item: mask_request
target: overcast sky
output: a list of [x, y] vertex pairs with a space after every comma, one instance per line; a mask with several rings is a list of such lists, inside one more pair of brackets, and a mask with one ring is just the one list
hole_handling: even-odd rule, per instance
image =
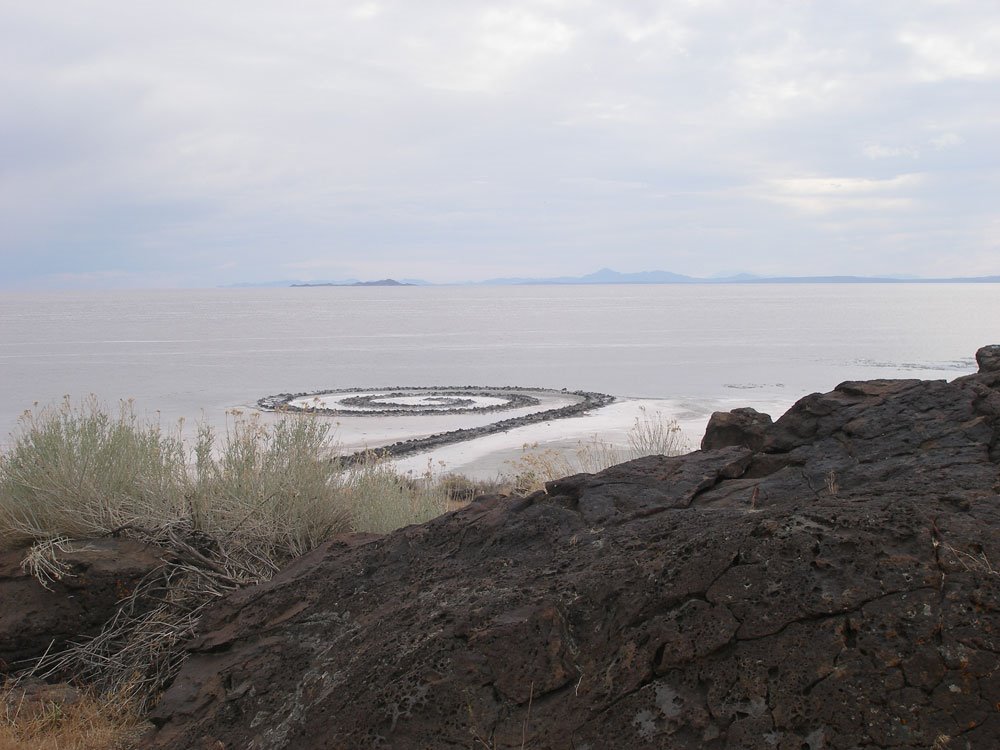
[[986, 275], [1000, 273], [1000, 8], [996, 0], [678, 0], [651, 2], [571, 0], [392, 0], [383, 2], [202, 0], [112, 1], [0, 0], [0, 285], [7, 288], [115, 286], [198, 286], [262, 280], [411, 277], [447, 282], [510, 275], [583, 274], [607, 265], [622, 271], [662, 269], [682, 273]]

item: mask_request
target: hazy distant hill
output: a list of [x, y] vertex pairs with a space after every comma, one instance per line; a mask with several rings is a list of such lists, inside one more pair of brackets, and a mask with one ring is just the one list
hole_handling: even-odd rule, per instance
[[278, 288], [324, 286], [422, 286], [433, 285], [425, 280], [404, 278], [398, 281], [393, 279], [385, 279], [374, 281], [364, 281], [354, 278], [338, 280], [311, 280], [307, 281], [299, 279], [291, 280], [276, 280], [257, 282], [243, 282], [223, 285], [219, 288]]
[[348, 283], [326, 282], [309, 282], [290, 284], [294, 287], [319, 287], [342, 286], [365, 287], [385, 287], [414, 286], [414, 284], [386, 278], [386, 279], [371, 281], [356, 281]]
[[599, 284], [716, 284], [779, 283], [783, 284], [828, 283], [1000, 283], [1000, 276], [937, 278], [920, 278], [909, 276], [872, 277], [843, 275], [835, 276], [799, 276], [765, 277], [744, 273], [719, 277], [695, 277], [664, 271], [650, 271], [630, 273], [622, 273], [605, 268], [583, 276], [546, 277], [542, 278], [497, 278], [475, 283], [486, 285], [576, 285]]
[[[610, 284], [781, 284], [834, 283], [862, 284], [875, 283], [1000, 283], [1000, 275], [975, 277], [923, 278], [905, 275], [875, 277], [848, 275], [814, 276], [760, 276], [744, 273], [722, 276], [696, 277], [660, 270], [626, 273], [619, 272], [606, 267], [595, 272], [581, 276], [537, 277], [506, 277], [447, 285], [587, 285]], [[436, 284], [424, 280], [407, 278], [398, 280], [388, 278], [374, 281], [361, 281], [357, 279], [304, 281], [298, 280], [269, 281], [231, 284], [227, 288], [315, 287], [320, 286], [387, 286], [430, 286]]]
[[503, 278], [491, 279], [477, 283], [488, 285], [561, 284], [656, 284], [697, 282], [701, 279], [665, 271], [649, 271], [630, 273], [621, 273], [608, 268], [604, 268], [585, 276], [573, 277], [568, 276], [560, 277], [536, 278]]

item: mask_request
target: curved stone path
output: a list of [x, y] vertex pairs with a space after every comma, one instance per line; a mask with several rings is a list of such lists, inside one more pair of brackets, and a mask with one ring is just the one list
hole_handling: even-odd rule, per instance
[[[361, 416], [440, 415], [489, 413], [540, 406], [544, 397], [577, 397], [576, 403], [517, 416], [480, 426], [452, 430], [423, 437], [399, 441], [376, 449], [379, 454], [394, 458], [398, 458], [532, 424], [580, 415], [613, 402], [615, 397], [604, 393], [504, 386], [436, 386], [420, 387], [405, 386], [373, 389], [356, 388], [294, 393], [283, 393], [258, 399], [257, 406], [262, 410], [344, 417]], [[361, 460], [371, 451], [361, 451], [340, 458], [349, 463]]]

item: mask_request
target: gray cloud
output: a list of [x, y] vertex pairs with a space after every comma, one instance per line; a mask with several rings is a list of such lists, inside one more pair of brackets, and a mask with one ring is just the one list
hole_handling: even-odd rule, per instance
[[450, 281], [488, 276], [587, 272], [599, 266], [709, 274], [725, 269], [769, 273], [998, 273], [1000, 230], [990, 196], [997, 195], [1000, 105], [1000, 12], [992, 2], [919, 0], [832, 4], [703, 0], [622, 3], [557, 0], [516, 0], [500, 5], [472, 2], [302, 2], [291, 4], [216, 2], [58, 4], [0, 2], [0, 96], [10, 104], [0, 122], [0, 285], [209, 284], [272, 278], [417, 276]]

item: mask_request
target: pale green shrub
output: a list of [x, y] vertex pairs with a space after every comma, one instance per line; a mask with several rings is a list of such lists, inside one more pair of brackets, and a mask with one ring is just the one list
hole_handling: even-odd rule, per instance
[[333, 534], [350, 530], [350, 510], [345, 505], [341, 490], [342, 472], [338, 463], [332, 460], [331, 426], [328, 422], [306, 416], [288, 416], [271, 425], [265, 425], [256, 414], [250, 416], [234, 413], [216, 455], [216, 438], [209, 426], [200, 426], [195, 449], [195, 469], [192, 489], [189, 493], [190, 511], [194, 526], [215, 535], [223, 535], [272, 558], [294, 557], [312, 549]]
[[[0, 458], [0, 547], [34, 542], [23, 563], [44, 585], [73, 574], [58, 559], [77, 539], [117, 532], [167, 549], [160, 577], [151, 577], [131, 593], [131, 600], [146, 602], [142, 608], [126, 603], [98, 636], [44, 656], [35, 669], [45, 678], [69, 673], [106, 695], [117, 695], [127, 688], [139, 707], [148, 705], [176, 673], [184, 657], [183, 643], [191, 636], [206, 605], [236, 590], [268, 579], [289, 559], [309, 551], [337, 532], [352, 530], [384, 532], [431, 518], [446, 509], [446, 492], [431, 481], [404, 479], [377, 457], [347, 468], [335, 459], [328, 421], [304, 415], [288, 416], [268, 426], [256, 415], [233, 414], [221, 439], [207, 425], [199, 428], [193, 445], [191, 466], [179, 431], [174, 437], [136, 418], [130, 403], [122, 404], [118, 416], [111, 416], [92, 398], [77, 407], [70, 403], [24, 416], [11, 450]], [[150, 598], [156, 602], [152, 610], [145, 610]]]
[[306, 415], [288, 415], [269, 425], [256, 414], [231, 413], [224, 436], [217, 436], [209, 426], [199, 426], [190, 457], [181, 438], [181, 425], [173, 435], [136, 416], [131, 402], [122, 402], [116, 415], [90, 397], [77, 406], [67, 399], [57, 406], [23, 414], [10, 450], [0, 457], [0, 547], [11, 547], [35, 540], [99, 536], [131, 528], [150, 531], [179, 524], [220, 539], [229, 549], [240, 548], [275, 563], [307, 552], [334, 534], [350, 530], [382, 533], [434, 517], [447, 509], [447, 492], [429, 476], [414, 480], [397, 474], [389, 463], [373, 455], [364, 462], [346, 467], [331, 457], [338, 453], [328, 421]]
[[165, 434], [158, 425], [142, 423], [136, 416], [131, 402], [122, 402], [113, 416], [92, 397], [75, 407], [68, 398], [58, 406], [24, 413], [13, 436], [13, 445], [0, 459], [0, 546], [16, 544], [33, 539], [62, 536], [78, 538], [104, 534], [134, 523], [159, 523], [183, 513], [186, 472], [185, 453], [180, 437]]
[[376, 453], [371, 453], [365, 460], [355, 465], [341, 475], [340, 491], [352, 518], [352, 530], [384, 533], [403, 526], [424, 522], [444, 513], [448, 508], [448, 492], [445, 486], [437, 481], [429, 469], [422, 477], [414, 478], [401, 475]]

